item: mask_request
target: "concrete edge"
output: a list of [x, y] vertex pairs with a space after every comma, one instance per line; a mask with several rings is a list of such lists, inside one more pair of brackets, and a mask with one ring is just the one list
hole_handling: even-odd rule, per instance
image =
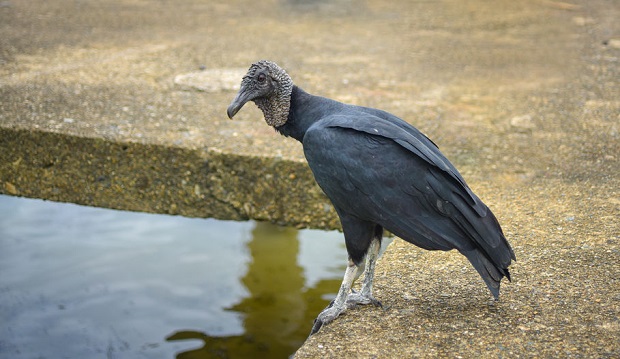
[[301, 228], [336, 229], [340, 226], [335, 211], [314, 180], [311, 172], [305, 163], [273, 157], [246, 156], [202, 148], [188, 148], [120, 141], [110, 139], [81, 137], [48, 131], [0, 127], [0, 193], [4, 194], [124, 210], [231, 220], [259, 220]]

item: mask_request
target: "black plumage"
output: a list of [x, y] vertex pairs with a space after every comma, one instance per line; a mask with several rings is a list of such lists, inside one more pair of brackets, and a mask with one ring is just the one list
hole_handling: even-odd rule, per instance
[[[240, 92], [227, 110], [230, 118], [248, 101], [252, 100], [261, 108], [268, 123], [283, 135], [293, 137], [302, 143], [305, 156], [317, 182], [332, 202], [341, 220], [352, 273], [361, 264], [374, 241], [380, 242], [384, 228], [405, 240], [427, 250], [447, 250], [456, 249], [468, 259], [483, 279], [494, 297], [498, 298], [501, 278], [510, 276], [508, 268], [515, 256], [492, 212], [470, 189], [460, 174], [433, 142], [414, 127], [392, 114], [376, 109], [345, 104], [322, 97], [311, 95], [294, 85], [287, 73], [271, 61], [261, 61], [252, 65], [243, 80]], [[379, 304], [372, 296], [372, 277], [364, 282], [361, 293], [349, 294], [351, 280], [348, 268], [341, 293], [318, 318], [313, 329], [314, 334], [322, 324], [332, 320], [346, 309], [347, 302]], [[373, 270], [376, 253], [368, 258]], [[372, 247], [373, 252], [378, 251], [378, 244]]]

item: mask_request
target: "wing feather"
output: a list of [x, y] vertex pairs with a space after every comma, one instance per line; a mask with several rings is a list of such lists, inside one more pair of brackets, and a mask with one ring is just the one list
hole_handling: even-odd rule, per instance
[[325, 127], [336, 127], [353, 129], [371, 135], [384, 137], [390, 139], [425, 161], [429, 164], [441, 170], [453, 180], [461, 189], [461, 193], [464, 198], [480, 216], [486, 215], [486, 207], [470, 189], [458, 171], [440, 151], [435, 144], [418, 130], [397, 117], [393, 116], [386, 118], [379, 117], [368, 113], [360, 112], [358, 116], [344, 115], [337, 115], [331, 116], [322, 121]]
[[329, 116], [319, 121], [308, 130], [303, 140], [306, 157], [318, 183], [338, 208], [345, 208], [361, 219], [374, 221], [399, 236], [423, 248], [446, 250], [454, 248], [464, 251], [481, 248], [498, 264], [510, 263], [513, 251], [496, 251], [497, 247], [508, 246], [497, 220], [484, 204], [469, 188], [455, 167], [447, 160], [434, 143], [416, 129], [397, 118], [385, 118], [360, 111], [353, 114]]

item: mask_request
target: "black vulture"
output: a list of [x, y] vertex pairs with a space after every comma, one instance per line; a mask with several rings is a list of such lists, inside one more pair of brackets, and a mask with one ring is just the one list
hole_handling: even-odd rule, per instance
[[[479, 273], [496, 300], [499, 296], [500, 282], [503, 277], [510, 279], [509, 266], [516, 258], [496, 218], [490, 210], [470, 189], [460, 174], [433, 142], [413, 126], [399, 118], [382, 110], [346, 104], [307, 93], [293, 83], [289, 75], [275, 63], [263, 60], [251, 65], [241, 84], [241, 88], [227, 110], [228, 117], [232, 118], [248, 101], [253, 101], [263, 112], [266, 122], [282, 135], [291, 137], [301, 142], [308, 163], [318, 184], [331, 201], [341, 221], [349, 261], [339, 293], [329, 306], [322, 311], [314, 322], [311, 335], [347, 309], [358, 304], [382, 305], [373, 297], [372, 290], [375, 262], [377, 258], [384, 229], [409, 242], [427, 250], [457, 250], [465, 256]], [[366, 263], [361, 291], [350, 290], [358, 268], [362, 266], [365, 257]]]

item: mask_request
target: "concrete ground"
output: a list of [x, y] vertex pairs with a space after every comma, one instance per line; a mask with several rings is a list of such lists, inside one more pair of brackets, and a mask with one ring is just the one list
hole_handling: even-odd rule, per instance
[[143, 211], [235, 219], [253, 218], [291, 225], [336, 229], [337, 219], [306, 168], [299, 144], [274, 134], [253, 106], [242, 109], [238, 120], [229, 122], [224, 111], [234, 95], [234, 77], [259, 58], [276, 60], [307, 91], [347, 102], [385, 109], [411, 122], [432, 138], [461, 171], [470, 185], [496, 214], [516, 252], [512, 283], [504, 283], [500, 302], [490, 305], [490, 296], [472, 268], [456, 253], [425, 252], [398, 240], [391, 245], [377, 268], [376, 295], [385, 308], [354, 308], [308, 340], [295, 357], [620, 357], [620, 195], [620, 5], [615, 1], [487, 1], [387, 2], [367, 0], [232, 2], [118, 0], [102, 2], [12, 0], [0, 2], [0, 193]]

